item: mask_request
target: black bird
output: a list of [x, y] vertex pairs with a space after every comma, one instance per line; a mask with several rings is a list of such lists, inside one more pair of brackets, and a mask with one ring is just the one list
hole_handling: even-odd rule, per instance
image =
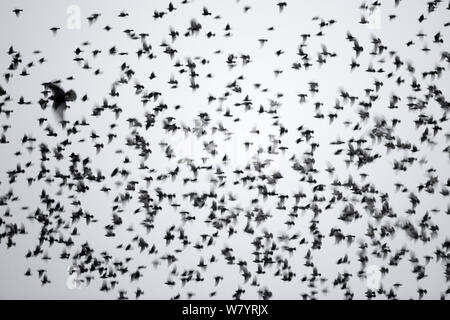
[[77, 96], [74, 90], [69, 90], [65, 92], [63, 89], [54, 82], [46, 82], [48, 83], [43, 83], [44, 87], [50, 89], [53, 95], [49, 97], [53, 101], [52, 108], [56, 115], [58, 120], [64, 120], [65, 112], [67, 108], [67, 102], [71, 102], [76, 100]]
[[13, 14], [14, 12], [16, 16], [19, 17], [20, 13], [24, 11], [22, 10], [24, 9], [16, 8], [13, 10]]

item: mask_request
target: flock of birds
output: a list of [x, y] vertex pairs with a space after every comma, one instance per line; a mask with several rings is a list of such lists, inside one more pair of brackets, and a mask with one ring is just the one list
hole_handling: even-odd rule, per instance
[[[78, 74], [62, 79], [43, 79], [37, 100], [8, 93], [24, 77], [43, 77], [40, 67], [50, 63], [42, 49], [24, 53], [12, 43], [8, 51], [2, 54], [2, 66], [8, 61], [0, 84], [0, 151], [3, 159], [14, 159], [16, 166], [1, 165], [0, 200], [0, 250], [13, 250], [27, 238], [29, 246], [23, 258], [40, 266], [24, 268], [24, 275], [44, 286], [55, 285], [48, 267], [56, 260], [65, 261], [81, 286], [95, 286], [102, 292], [112, 292], [120, 299], [144, 298], [146, 293], [168, 286], [172, 299], [220, 297], [222, 287], [233, 286], [229, 299], [276, 298], [290, 282], [298, 289], [293, 299], [326, 298], [330, 291], [336, 292], [331, 297], [381, 299], [447, 297], [450, 292], [450, 244], [448, 225], [450, 214], [450, 173], [435, 167], [435, 157], [445, 156], [444, 169], [450, 164], [448, 85], [440, 86], [450, 66], [447, 38], [450, 20], [439, 30], [420, 31], [413, 37], [395, 45], [425, 56], [430, 52], [440, 52], [434, 68], [422, 70], [375, 34], [368, 44], [350, 30], [341, 36], [342, 47], [352, 48], [352, 55], [347, 56], [349, 75], [371, 83], [360, 93], [342, 87], [328, 102], [321, 98], [321, 81], [308, 78], [311, 71], [328, 68], [342, 54], [326, 47], [327, 33], [341, 22], [334, 18], [311, 17], [318, 29], [298, 35], [296, 59], [273, 71], [274, 81], [291, 71], [308, 87], [303, 92], [290, 88], [278, 93], [263, 83], [249, 83], [246, 71], [260, 53], [229, 53], [225, 46], [203, 56], [187, 57], [177, 45], [181, 38], [203, 40], [239, 37], [239, 30], [206, 5], [184, 29], [169, 27], [166, 40], [154, 39], [151, 33], [133, 28], [133, 15], [126, 11], [114, 13], [108, 21], [126, 21], [131, 27], [123, 31], [103, 22], [107, 14], [95, 11], [86, 17], [89, 29], [127, 39], [130, 49], [97, 47], [94, 40], [74, 45], [72, 57], [66, 62], [93, 76], [92, 84], [77, 83], [84, 91], [73, 89]], [[95, 89], [97, 81], [107, 81], [96, 61], [105, 56], [120, 62], [116, 77], [100, 102], [90, 98], [89, 91]], [[439, 13], [450, 17], [450, 2], [444, 0], [423, 1], [424, 10], [410, 29], [419, 28]], [[214, 73], [209, 70], [211, 56], [219, 57], [231, 74], [239, 73], [218, 91], [203, 95], [202, 88], [213, 91]], [[170, 137], [179, 133], [201, 144], [201, 157], [180, 156]], [[231, 141], [240, 134], [239, 130], [248, 130], [247, 138], [237, 149], [237, 153], [249, 154], [245, 163], [234, 164], [232, 156], [220, 149], [220, 141]], [[155, 9], [151, 20], [156, 24], [192, 4], [189, 0], [167, 2], [165, 8]], [[24, 107], [40, 111], [35, 130], [21, 126], [14, 113]], [[201, 113], [191, 113], [188, 99], [173, 105], [164, 102], [176, 98], [178, 89], [187, 89], [203, 107]], [[367, 267], [377, 263], [383, 276], [378, 290], [365, 287]], [[412, 276], [414, 291], [402, 292], [403, 280], [382, 282], [397, 269]], [[369, 24], [368, 13], [382, 6], [381, 0], [361, 2], [355, 9], [362, 11], [360, 25]], [[277, 26], [268, 25], [263, 36], [254, 39], [262, 52], [277, 36]], [[283, 98], [294, 95], [298, 103], [289, 112], [296, 120], [285, 121]], [[146, 64], [159, 61], [172, 74], [168, 80]], [[398, 19], [396, 9], [409, 3], [395, 0], [385, 28]], [[283, 15], [290, 9], [290, 3], [274, 1], [273, 15]], [[166, 278], [153, 279], [151, 287], [144, 282], [157, 270], [164, 270]], [[130, 93], [138, 100], [139, 109], [120, 99]], [[257, 124], [235, 129], [246, 114]], [[318, 140], [319, 130], [329, 130], [333, 141]], [[23, 19], [27, 9], [10, 8], [18, 20]], [[57, 42], [63, 26], [48, 26]], [[253, 7], [236, 2], [246, 16], [252, 14]], [[428, 277], [436, 277], [441, 286], [424, 286]], [[272, 59], [287, 55], [288, 48], [277, 48]], [[376, 172], [376, 164], [388, 164], [390, 172]], [[379, 175], [392, 189], [373, 183]], [[332, 156], [322, 161], [321, 150], [331, 150]], [[133, 117], [124, 118], [128, 108], [138, 110]], [[157, 90], [154, 81], [165, 82], [165, 89]], [[11, 136], [13, 130], [20, 130], [21, 141]], [[309, 43], [323, 43], [316, 52]], [[270, 128], [258, 125], [259, 121], [268, 121]], [[313, 110], [312, 117], [306, 116], [303, 110]], [[144, 67], [147, 79], [138, 76]], [[91, 229], [103, 240], [93, 239]], [[334, 261], [334, 252], [344, 252]], [[101, 131], [93, 124], [103, 122]], [[408, 177], [421, 180], [416, 185]], [[275, 164], [274, 155], [282, 160]], [[204, 25], [216, 26], [212, 31]], [[432, 197], [432, 203], [423, 200]]]

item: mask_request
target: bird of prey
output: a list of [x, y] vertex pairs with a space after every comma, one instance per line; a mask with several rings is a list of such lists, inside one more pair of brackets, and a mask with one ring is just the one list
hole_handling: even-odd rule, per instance
[[53, 100], [52, 108], [59, 121], [64, 120], [65, 112], [68, 107], [66, 102], [71, 102], [76, 100], [77, 96], [75, 90], [69, 90], [65, 92], [63, 89], [54, 82], [42, 83], [45, 87], [51, 90], [52, 94], [49, 99]]

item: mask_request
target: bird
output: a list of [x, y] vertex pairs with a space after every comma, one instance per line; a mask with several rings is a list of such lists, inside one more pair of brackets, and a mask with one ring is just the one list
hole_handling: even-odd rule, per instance
[[20, 15], [23, 11], [23, 9], [18, 8], [14, 8], [16, 9], [13, 9], [13, 12], [16, 16], [17, 17], [21, 16]]
[[67, 102], [71, 102], [76, 100], [77, 96], [75, 91], [71, 89], [72, 90], [64, 91], [59, 85], [54, 82], [43, 82], [44, 87], [50, 89], [53, 94], [49, 97], [52, 101], [52, 108], [58, 120], [64, 120], [65, 112], [67, 108]]
[[53, 35], [57, 36], [56, 35], [57, 33], [60, 29], [60, 27], [54, 27], [50, 28], [50, 31], [52, 31]]

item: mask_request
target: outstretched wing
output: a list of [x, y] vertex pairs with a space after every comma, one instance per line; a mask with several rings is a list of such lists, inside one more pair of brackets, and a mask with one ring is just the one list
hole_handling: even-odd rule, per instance
[[77, 97], [76, 92], [74, 90], [70, 90], [65, 93], [65, 100], [68, 101], [75, 101]]

